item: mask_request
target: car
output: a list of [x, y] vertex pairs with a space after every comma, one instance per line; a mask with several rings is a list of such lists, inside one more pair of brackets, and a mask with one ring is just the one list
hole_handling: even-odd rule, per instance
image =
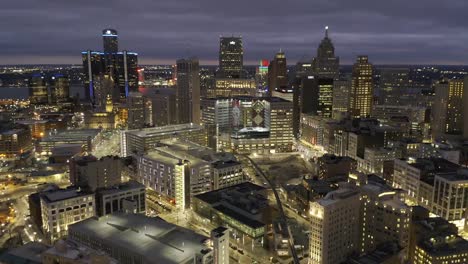
[[238, 252], [242, 255], [244, 255], [244, 251], [242, 249], [238, 249]]

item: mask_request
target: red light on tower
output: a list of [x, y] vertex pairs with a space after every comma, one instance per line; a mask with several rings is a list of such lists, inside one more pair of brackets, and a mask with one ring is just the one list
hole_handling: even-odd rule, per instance
[[267, 60], [263, 59], [262, 61], [261, 59], [261, 66], [266, 67], [270, 66], [269, 65], [269, 60]]

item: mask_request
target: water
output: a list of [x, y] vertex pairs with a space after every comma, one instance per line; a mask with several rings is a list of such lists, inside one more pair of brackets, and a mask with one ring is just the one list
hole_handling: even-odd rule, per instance
[[[29, 95], [29, 88], [27, 87], [0, 87], [0, 99], [28, 99]], [[84, 89], [83, 85], [71, 85], [70, 88], [70, 96], [72, 97], [76, 95], [77, 94], [79, 94], [80, 99], [84, 99], [85, 96]]]

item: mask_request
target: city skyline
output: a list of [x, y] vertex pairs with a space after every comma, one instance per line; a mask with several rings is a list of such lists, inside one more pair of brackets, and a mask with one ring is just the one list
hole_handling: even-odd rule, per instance
[[107, 3], [86, 2], [74, 3], [56, 3], [47, 6], [31, 1], [4, 3], [0, 12], [0, 36], [0, 64], [80, 64], [80, 52], [87, 49], [100, 50], [102, 46], [100, 34], [102, 29], [109, 27], [118, 30], [121, 49], [131, 50], [139, 53], [142, 64], [174, 64], [177, 58], [193, 56], [200, 58], [200, 65], [217, 65], [217, 60], [219, 36], [242, 35], [245, 53], [245, 65], [251, 65], [263, 58], [270, 58], [281, 48], [285, 53], [289, 63], [293, 64], [302, 58], [312, 58], [319, 43], [323, 37], [325, 25], [330, 27], [330, 35], [342, 64], [351, 65], [357, 55], [366, 54], [376, 64], [466, 64], [468, 53], [466, 28], [467, 20], [463, 12], [463, 1], [453, 0], [441, 6], [438, 0], [423, 1], [376, 3], [368, 0], [350, 4], [346, 1], [295, 1], [286, 5], [279, 1], [269, 1], [268, 13], [263, 3], [240, 1], [226, 10], [211, 0], [206, 0], [201, 3], [186, 1], [156, 3], [141, 0], [137, 5], [130, 6], [126, 1], [115, 1], [110, 9]]

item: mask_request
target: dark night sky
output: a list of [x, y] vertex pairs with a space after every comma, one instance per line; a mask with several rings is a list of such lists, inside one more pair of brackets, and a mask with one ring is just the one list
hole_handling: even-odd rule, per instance
[[216, 63], [219, 35], [243, 35], [246, 65], [262, 58], [271, 58], [280, 47], [286, 52], [289, 64], [293, 64], [303, 56], [310, 57], [315, 54], [317, 45], [323, 36], [324, 25], [330, 26], [331, 34], [337, 53], [344, 63], [350, 64], [358, 54], [368, 54], [374, 64], [468, 64], [468, 0], [262, 0], [42, 0], [2, 0], [0, 7], [0, 64], [18, 64], [81, 63], [80, 51], [88, 49], [101, 50], [101, 30], [107, 26], [119, 30], [120, 48], [139, 52], [141, 64], [160, 64], [173, 63], [178, 57], [197, 55], [203, 64]]

